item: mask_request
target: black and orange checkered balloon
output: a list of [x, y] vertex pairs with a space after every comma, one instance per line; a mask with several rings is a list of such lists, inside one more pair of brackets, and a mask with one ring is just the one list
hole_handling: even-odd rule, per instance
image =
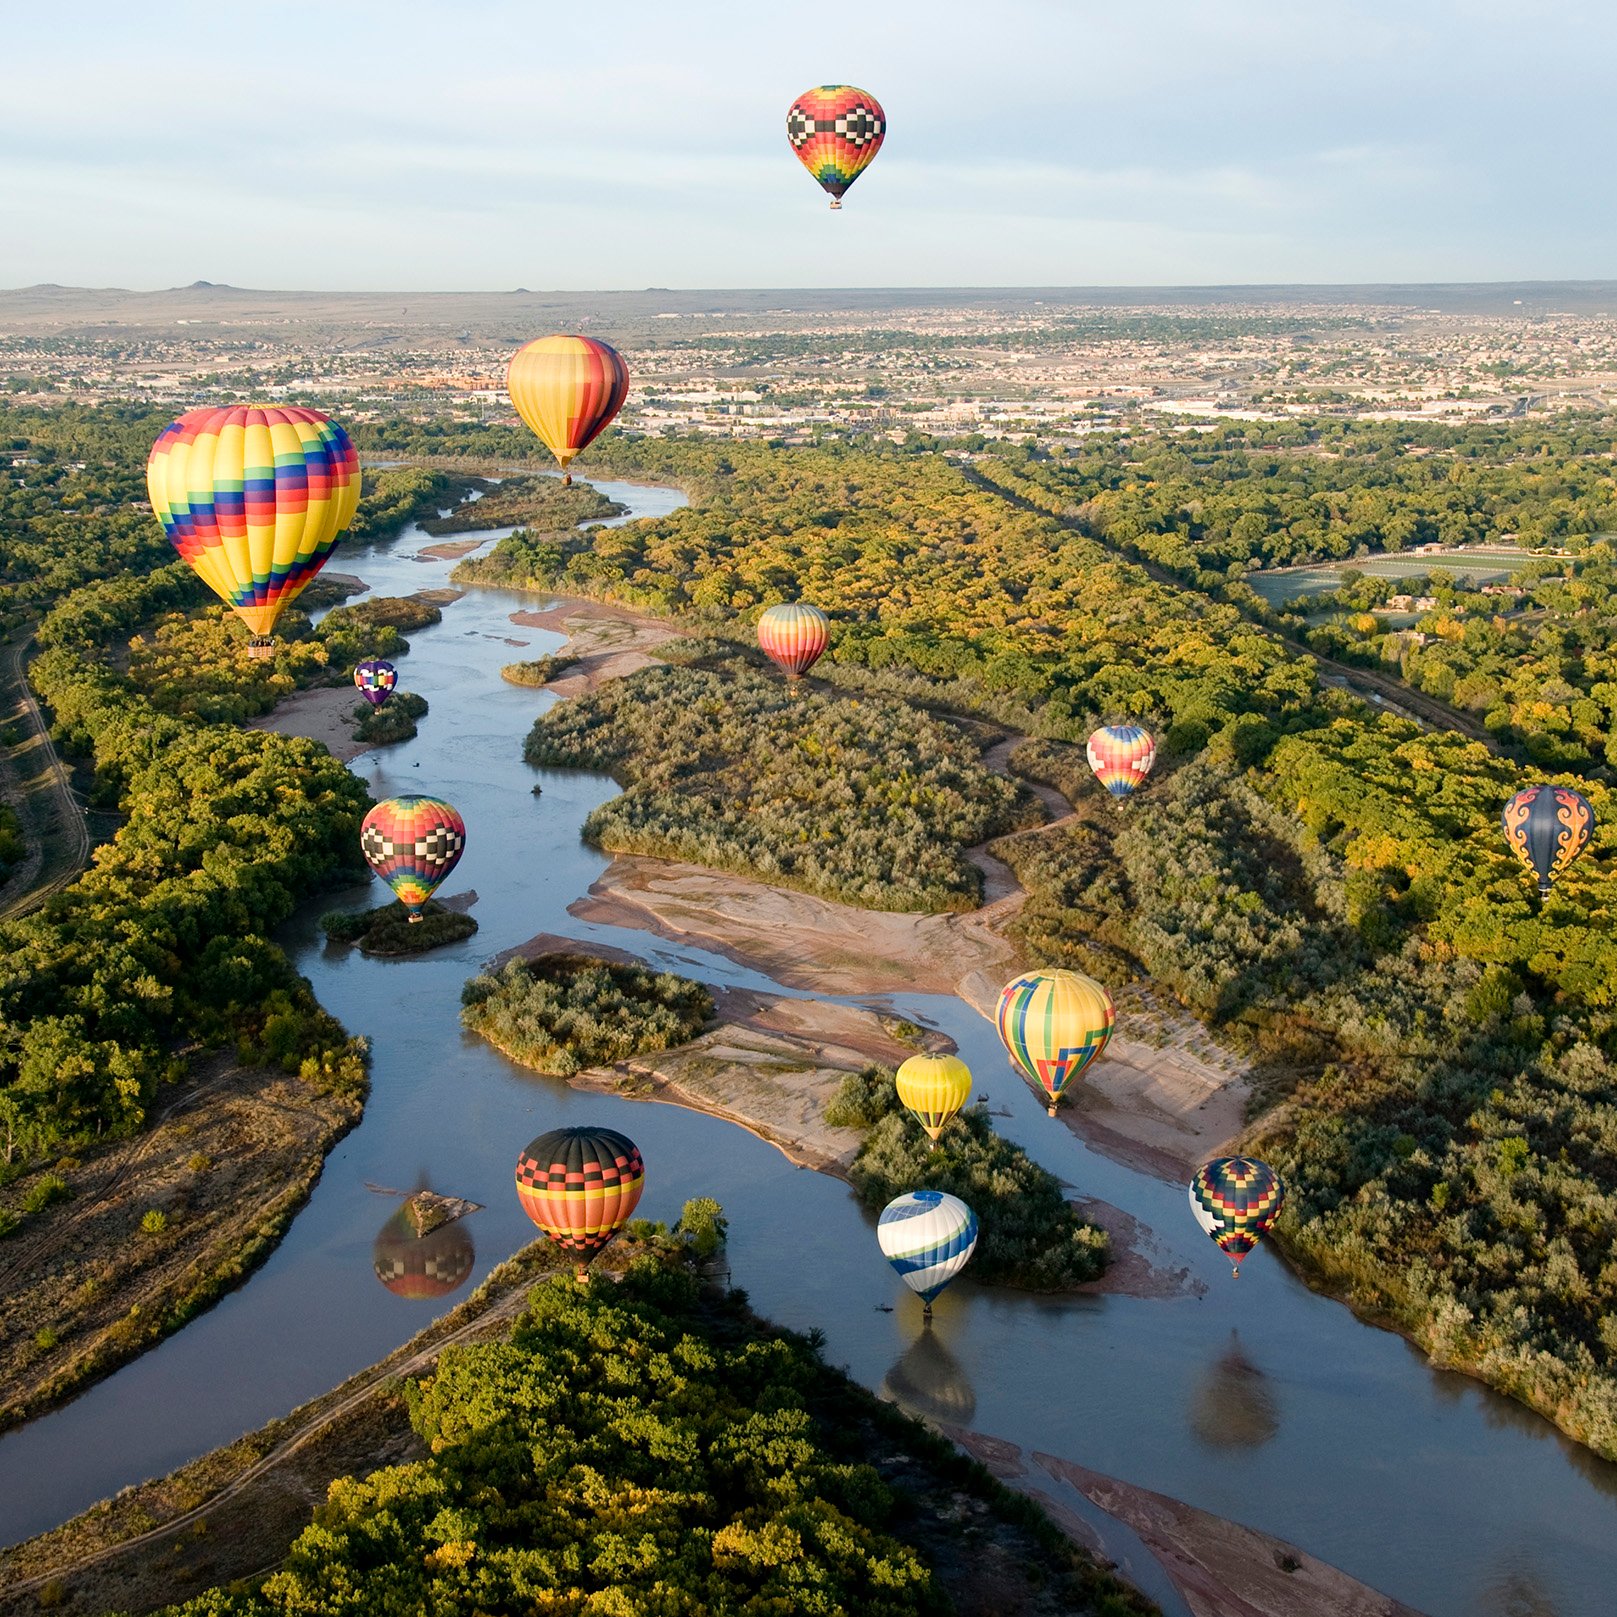
[[535, 1139], [519, 1157], [516, 1172], [517, 1193], [526, 1215], [561, 1249], [580, 1255], [579, 1274], [581, 1279], [588, 1259], [606, 1247], [632, 1216], [643, 1190], [644, 1168], [637, 1146], [625, 1136], [610, 1129], [572, 1128], [553, 1130]]

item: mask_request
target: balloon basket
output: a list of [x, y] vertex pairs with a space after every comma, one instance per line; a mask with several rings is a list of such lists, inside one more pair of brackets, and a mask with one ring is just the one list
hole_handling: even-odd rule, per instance
[[924, 1302], [923, 1307], [923, 1323], [929, 1326], [931, 1324], [933, 1315], [932, 1304], [929, 1300]]
[[589, 1271], [587, 1263], [577, 1263], [575, 1270], [575, 1282], [581, 1286], [587, 1285], [589, 1280]]
[[829, 205], [832, 211], [840, 211], [843, 205], [840, 199], [832, 199]]
[[408, 924], [420, 924], [424, 918], [420, 913], [413, 913], [408, 916]]
[[1047, 1115], [1052, 1118], [1057, 1117], [1057, 1102], [1051, 1101], [1047, 1107]]
[[573, 482], [570, 472], [564, 472], [562, 480], [563, 487], [571, 487]]
[[249, 641], [247, 649], [248, 659], [261, 661], [270, 659], [273, 655], [275, 643], [273, 637], [254, 636]]

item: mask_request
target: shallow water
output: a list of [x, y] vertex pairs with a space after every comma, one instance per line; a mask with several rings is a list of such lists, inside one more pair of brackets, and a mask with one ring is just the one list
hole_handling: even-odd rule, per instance
[[[902, 995], [879, 1001], [955, 1037], [1006, 1133], [1082, 1192], [1117, 1204], [1151, 1229], [1157, 1266], [1188, 1269], [1208, 1287], [1203, 1297], [1048, 1299], [957, 1283], [938, 1304], [933, 1332], [879, 1255], [870, 1219], [841, 1182], [798, 1168], [744, 1130], [676, 1107], [583, 1093], [519, 1068], [458, 1027], [459, 988], [489, 957], [542, 931], [609, 942], [716, 983], [790, 992], [717, 956], [566, 914], [607, 863], [577, 836], [582, 817], [617, 790], [605, 776], [524, 766], [520, 741], [552, 696], [504, 684], [498, 667], [558, 647], [560, 636], [511, 624], [509, 614], [535, 598], [473, 590], [413, 641], [401, 678], [434, 704], [415, 741], [354, 760], [376, 796], [429, 790], [453, 801], [468, 822], [468, 848], [445, 893], [476, 891], [477, 936], [418, 960], [386, 962], [325, 946], [314, 924], [320, 912], [380, 901], [377, 887], [324, 896], [296, 916], [281, 936], [325, 1006], [373, 1045], [372, 1091], [363, 1122], [334, 1150], [315, 1193], [267, 1264], [209, 1313], [61, 1410], [0, 1439], [0, 1539], [10, 1542], [48, 1528], [122, 1486], [163, 1472], [312, 1398], [391, 1351], [533, 1235], [510, 1186], [517, 1151], [545, 1128], [600, 1122], [631, 1134], [649, 1165], [642, 1215], [672, 1220], [687, 1197], [714, 1195], [729, 1215], [731, 1275], [763, 1313], [789, 1326], [824, 1331], [830, 1359], [915, 1409], [1106, 1472], [1284, 1537], [1435, 1617], [1608, 1617], [1617, 1580], [1617, 1473], [1535, 1417], [1464, 1378], [1432, 1371], [1412, 1348], [1311, 1293], [1265, 1249], [1246, 1262], [1240, 1283], [1188, 1216], [1184, 1191], [1087, 1150], [1007, 1067], [991, 1025], [953, 997]], [[477, 1260], [456, 1295], [438, 1302], [392, 1296], [374, 1273], [372, 1243], [397, 1204], [366, 1184], [411, 1189], [419, 1182], [487, 1205], [465, 1223]], [[336, 563], [388, 595], [444, 584], [453, 562], [414, 559], [431, 538], [413, 529], [389, 547], [346, 552]], [[1037, 1481], [1105, 1530], [1108, 1551], [1173, 1614], [1185, 1610], [1133, 1539], [1065, 1486]], [[599, 483], [639, 515], [680, 504], [674, 491]]]

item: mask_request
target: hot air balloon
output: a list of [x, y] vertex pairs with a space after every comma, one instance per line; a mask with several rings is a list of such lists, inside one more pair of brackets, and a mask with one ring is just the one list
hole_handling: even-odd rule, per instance
[[946, 1192], [924, 1189], [903, 1194], [891, 1201], [879, 1215], [877, 1235], [882, 1252], [907, 1285], [924, 1300], [924, 1317], [930, 1320], [933, 1300], [971, 1260], [980, 1231], [976, 1214], [962, 1201]]
[[878, 101], [868, 93], [849, 85], [824, 85], [806, 91], [793, 102], [788, 114], [787, 133], [793, 150], [815, 180], [831, 195], [831, 209], [841, 209], [841, 197], [875, 157], [882, 144], [887, 127], [885, 115]]
[[399, 1209], [382, 1228], [373, 1247], [374, 1270], [382, 1285], [396, 1296], [412, 1299], [438, 1299], [449, 1295], [466, 1282], [475, 1264], [475, 1250], [468, 1230], [460, 1219], [453, 1219], [419, 1236], [408, 1205]]
[[1089, 764], [1103, 787], [1115, 797], [1128, 797], [1143, 784], [1153, 765], [1156, 751], [1155, 744], [1149, 733], [1136, 725], [1104, 726], [1092, 734], [1087, 743], [1086, 752]]
[[897, 1070], [895, 1081], [899, 1099], [915, 1116], [935, 1146], [944, 1126], [957, 1114], [971, 1097], [972, 1075], [966, 1064], [956, 1056], [923, 1055], [910, 1056]]
[[759, 648], [795, 682], [809, 670], [824, 652], [828, 643], [829, 625], [825, 614], [815, 607], [804, 603], [782, 603], [769, 607], [761, 616], [756, 627]]
[[458, 812], [446, 802], [430, 796], [412, 795], [385, 800], [371, 809], [361, 825], [361, 850], [372, 869], [384, 879], [407, 910], [412, 924], [422, 920], [421, 912], [431, 896], [456, 866], [465, 847], [465, 826]]
[[517, 1195], [527, 1216], [558, 1246], [581, 1256], [576, 1264], [576, 1279], [586, 1281], [589, 1259], [605, 1248], [630, 1219], [643, 1191], [644, 1171], [639, 1149], [627, 1137], [610, 1129], [568, 1128], [553, 1130], [535, 1139], [519, 1157], [516, 1172]]
[[1503, 811], [1502, 821], [1505, 839], [1526, 869], [1537, 876], [1540, 898], [1549, 896], [1552, 881], [1563, 873], [1583, 851], [1593, 834], [1595, 823], [1592, 807], [1580, 793], [1565, 786], [1544, 785], [1529, 787], [1512, 798]]
[[507, 390], [520, 416], [557, 459], [564, 472], [563, 482], [571, 485], [570, 462], [616, 417], [626, 398], [629, 384], [628, 368], [616, 350], [601, 340], [574, 335], [556, 334], [529, 342], [515, 354], [508, 365]]
[[190, 411], [160, 433], [148, 458], [147, 483], [153, 509], [178, 554], [251, 629], [250, 657], [271, 656], [273, 627], [282, 611], [320, 570], [353, 517], [361, 488], [357, 454], [343, 429], [318, 411], [298, 407], [231, 406]]
[[387, 701], [397, 685], [397, 672], [393, 665], [381, 659], [369, 659], [356, 665], [354, 673], [354, 684], [364, 698], [373, 708], [380, 709]]
[[1232, 1261], [1233, 1272], [1238, 1276], [1240, 1263], [1276, 1221], [1284, 1201], [1285, 1187], [1277, 1173], [1263, 1162], [1245, 1156], [1210, 1160], [1198, 1170], [1189, 1186], [1190, 1209], [1199, 1224]]
[[1006, 985], [999, 998], [996, 1020], [999, 1035], [1014, 1064], [1049, 1095], [1048, 1115], [1055, 1116], [1058, 1100], [1073, 1080], [1102, 1054], [1114, 1028], [1115, 1008], [1105, 987], [1082, 973], [1066, 970], [1024, 974]]

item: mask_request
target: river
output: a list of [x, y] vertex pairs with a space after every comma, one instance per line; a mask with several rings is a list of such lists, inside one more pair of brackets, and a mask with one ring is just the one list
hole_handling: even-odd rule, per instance
[[[511, 1174], [519, 1148], [545, 1128], [587, 1122], [617, 1127], [639, 1142], [648, 1166], [642, 1215], [671, 1220], [692, 1195], [716, 1196], [729, 1215], [731, 1275], [762, 1313], [789, 1326], [824, 1331], [828, 1357], [867, 1385], [991, 1435], [1081, 1463], [1287, 1539], [1434, 1617], [1609, 1617], [1617, 1584], [1617, 1473], [1532, 1414], [1465, 1378], [1432, 1370], [1414, 1349], [1311, 1292], [1265, 1248], [1244, 1263], [1240, 1282], [1190, 1219], [1183, 1190], [1086, 1149], [1007, 1066], [991, 1025], [954, 997], [901, 994], [877, 1001], [955, 1038], [1007, 1134], [1083, 1194], [1114, 1202], [1149, 1228], [1157, 1265], [1188, 1268], [1207, 1288], [1202, 1296], [1041, 1298], [957, 1282], [939, 1303], [933, 1333], [877, 1251], [872, 1222], [842, 1182], [795, 1166], [745, 1130], [677, 1107], [580, 1092], [520, 1068], [458, 1026], [460, 986], [490, 957], [543, 931], [609, 943], [713, 983], [792, 992], [719, 956], [567, 915], [608, 861], [578, 837], [583, 816], [617, 790], [606, 776], [525, 766], [521, 739], [553, 696], [502, 682], [500, 665], [557, 648], [560, 636], [511, 624], [510, 614], [535, 598], [473, 589], [413, 640], [400, 679], [433, 704], [416, 741], [360, 756], [352, 766], [378, 797], [425, 790], [448, 797], [466, 818], [469, 846], [444, 895], [476, 891], [477, 936], [417, 960], [381, 961], [323, 943], [317, 915], [379, 900], [363, 886], [308, 904], [280, 935], [325, 1007], [373, 1044], [372, 1089], [363, 1122], [337, 1146], [311, 1199], [268, 1262], [214, 1308], [62, 1409], [0, 1438], [0, 1538], [9, 1543], [46, 1529], [125, 1485], [162, 1473], [314, 1397], [386, 1354], [451, 1303], [397, 1298], [373, 1273], [372, 1243], [396, 1204], [366, 1188], [418, 1184], [487, 1204], [467, 1221], [477, 1260], [458, 1296], [534, 1234], [516, 1203]], [[414, 527], [389, 545], [341, 552], [337, 564], [388, 596], [444, 585], [453, 563], [418, 555], [433, 540]], [[1038, 1482], [1101, 1529], [1110, 1555], [1173, 1615], [1186, 1610], [1134, 1538], [1069, 1489]], [[674, 490], [599, 482], [636, 515], [663, 514], [683, 501]]]

